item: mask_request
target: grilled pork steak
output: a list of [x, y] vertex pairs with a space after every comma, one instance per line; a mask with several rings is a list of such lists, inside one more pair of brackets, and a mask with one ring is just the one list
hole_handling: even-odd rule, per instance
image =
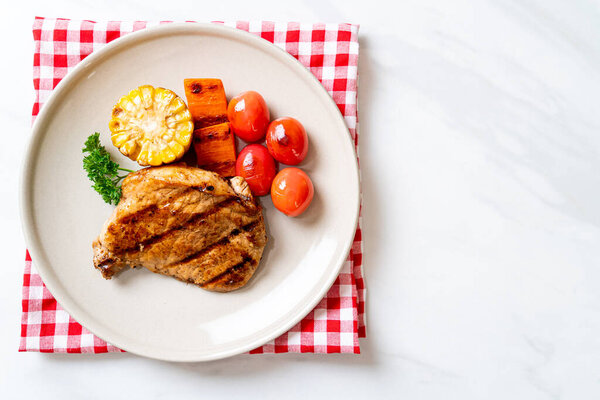
[[182, 165], [168, 165], [143, 169], [130, 174], [122, 183], [122, 197], [112, 215], [107, 221], [100, 236], [93, 243], [94, 265], [107, 280], [125, 267], [143, 266], [153, 272], [171, 276], [183, 281], [196, 284], [207, 290], [226, 292], [240, 288], [246, 284], [257, 268], [267, 241], [262, 210], [253, 198], [245, 180], [239, 176], [226, 180], [215, 173]]

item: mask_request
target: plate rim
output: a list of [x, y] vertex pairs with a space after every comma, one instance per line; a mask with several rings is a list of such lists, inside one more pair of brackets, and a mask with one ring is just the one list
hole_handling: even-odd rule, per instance
[[[268, 41], [245, 31], [215, 23], [184, 22], [165, 24], [147, 28], [121, 36], [100, 49], [92, 53], [79, 63], [61, 80], [52, 92], [38, 114], [33, 125], [21, 166], [19, 194], [19, 212], [26, 246], [39, 274], [47, 288], [66, 312], [79, 323], [95, 335], [109, 343], [128, 352], [141, 356], [165, 361], [186, 362], [194, 362], [216, 360], [244, 353], [263, 345], [288, 331], [308, 314], [327, 293], [337, 278], [351, 248], [358, 223], [360, 207], [360, 178], [356, 150], [344, 118], [333, 99], [321, 83], [309, 70], [290, 54]], [[201, 34], [207, 33], [226, 37], [267, 52], [275, 58], [294, 68], [299, 75], [317, 90], [335, 111], [335, 117], [346, 133], [345, 145], [353, 155], [353, 183], [354, 221], [352, 230], [346, 234], [343, 250], [337, 260], [337, 265], [330, 269], [330, 273], [317, 294], [296, 312], [290, 311], [280, 327], [258, 337], [243, 345], [207, 354], [190, 353], [170, 355], [168, 349], [151, 351], [156, 348], [140, 345], [141, 349], [127, 343], [116, 343], [106, 337], [100, 326], [90, 325], [85, 310], [77, 306], [77, 302], [71, 300], [66, 291], [64, 297], [61, 290], [57, 289], [60, 285], [51, 270], [50, 262], [43, 255], [43, 246], [34, 226], [34, 219], [30, 205], [33, 192], [32, 187], [33, 169], [37, 147], [44, 134], [45, 121], [51, 118], [48, 114], [53, 106], [81, 75], [87, 67], [123, 47], [154, 38], [178, 33]], [[143, 349], [151, 350], [144, 353]]]

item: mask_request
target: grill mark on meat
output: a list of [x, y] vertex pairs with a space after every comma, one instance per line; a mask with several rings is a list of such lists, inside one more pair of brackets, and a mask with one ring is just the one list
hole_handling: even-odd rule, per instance
[[[118, 249], [118, 253], [129, 252], [143, 247], [149, 244], [153, 244], [163, 236], [174, 230], [179, 230], [188, 223], [193, 223], [200, 218], [206, 217], [237, 200], [237, 197], [231, 197], [217, 204], [215, 204], [213, 208], [203, 213], [194, 214], [189, 220], [184, 222], [183, 225], [175, 226], [160, 234], [151, 237], [134, 245], [122, 249]], [[139, 220], [143, 221], [144, 219], [153, 217], [154, 213], [159, 212], [164, 206], [159, 207], [157, 204], [152, 204], [133, 213], [124, 217], [120, 221], [120, 226], [124, 226], [138, 222]], [[188, 194], [193, 191], [213, 191], [214, 187], [212, 185], [205, 187], [201, 186], [189, 187], [177, 195], [175, 196], [170, 196], [167, 200], [168, 203], [176, 202], [180, 198]], [[174, 212], [170, 211], [171, 215]], [[111, 227], [110, 230], [115, 229]]]
[[158, 242], [169, 235], [176, 231], [182, 230], [218, 212], [225, 207], [239, 200], [237, 197], [232, 197], [214, 205], [214, 207], [207, 211], [202, 213], [196, 213], [189, 219], [180, 225], [174, 226], [158, 235], [155, 235], [137, 244], [133, 247], [126, 249], [125, 251], [135, 250], [139, 248], [143, 248], [147, 246], [152, 245]]
[[259, 223], [259, 221], [256, 221], [254, 222], [241, 227], [244, 231], [249, 232], [253, 231], [258, 225]]
[[[188, 262], [194, 259], [200, 258], [210, 251], [215, 249], [220, 246], [225, 246], [236, 236], [240, 235], [242, 230], [245, 232], [249, 232], [253, 230], [261, 221], [257, 220], [238, 228], [233, 229], [227, 236], [193, 253], [182, 259], [164, 267], [168, 269], [174, 265]], [[245, 259], [246, 258], [251, 259], [245, 252], [243, 255]]]
[[[152, 204], [131, 214], [125, 216], [119, 221], [124, 224], [134, 223], [146, 216], [150, 216], [159, 209], [158, 204]], [[188, 187], [173, 196], [169, 196], [166, 201], [169, 203], [173, 202], [195, 190], [199, 190], [195, 187]]]
[[[243, 260], [244, 263], [249, 263], [253, 261], [253, 259], [247, 252], [243, 252], [241, 253]], [[235, 267], [234, 270], [236, 270]]]
[[267, 240], [263, 221], [262, 208], [251, 195], [246, 182], [240, 177], [223, 178], [199, 169], [178, 165], [145, 169], [129, 175], [123, 183], [123, 198], [99, 237], [93, 242], [94, 256], [94, 265], [107, 280], [126, 267], [143, 266], [151, 271], [189, 282], [210, 291], [228, 292], [242, 287], [253, 275], [260, 261]]
[[[134, 223], [138, 220], [146, 216], [150, 216], [159, 209], [158, 204], [152, 204], [124, 217], [119, 221], [124, 224]], [[174, 195], [167, 197], [167, 203], [173, 203], [190, 193], [190, 192], [197, 191], [203, 192], [208, 191], [213, 191], [216, 189], [211, 185], [206, 186], [192, 186], [188, 187]]]
[[[213, 283], [217, 281], [222, 278], [228, 274], [239, 271], [247, 265], [251, 267], [255, 264], [254, 260], [246, 254], [243, 259], [243, 261], [229, 268], [223, 272], [215, 276], [209, 280], [205, 282], [200, 284], [201, 287], [204, 287]], [[225, 282], [229, 284], [237, 283], [238, 280]]]
[[149, 216], [151, 215], [158, 210], [158, 206], [155, 204], [151, 204], [153, 205], [148, 206], [122, 218], [121, 221], [124, 224], [134, 223], [138, 220], [145, 217], [145, 216]]
[[[145, 244], [144, 240], [148, 240], [156, 236], [149, 237], [149, 235], [143, 233], [144, 229], [143, 225], [145, 221], [163, 217], [166, 213], [167, 217], [177, 214], [177, 210], [167, 207], [172, 203], [177, 203], [180, 199], [188, 196], [193, 192], [213, 192], [215, 189], [214, 185], [202, 185], [190, 186], [169, 195], [159, 203], [155, 203], [147, 206], [121, 218], [118, 223], [110, 226], [108, 230], [113, 235], [121, 239], [112, 250], [115, 254], [120, 254], [138, 249], [142, 249]], [[231, 196], [222, 201], [222, 202], [235, 198]], [[219, 203], [213, 203], [213, 207], [219, 206]], [[187, 217], [193, 216], [195, 214], [189, 213]], [[174, 230], [179, 226], [173, 226]], [[179, 223], [185, 223], [184, 220]], [[148, 230], [148, 224], [145, 229]], [[130, 242], [134, 242], [133, 246]], [[212, 196], [212, 193], [207, 194]]]
[[212, 250], [220, 246], [227, 245], [230, 241], [232, 234], [229, 235], [211, 244], [210, 244], [196, 252], [195, 252], [180, 260], [172, 264], [166, 266], [163, 268], [169, 268], [173, 265], [185, 263], [197, 258], [201, 257]]
[[197, 190], [201, 192], [212, 191], [214, 191], [214, 186], [210, 185], [206, 186], [195, 186], [191, 187], [192, 189]]

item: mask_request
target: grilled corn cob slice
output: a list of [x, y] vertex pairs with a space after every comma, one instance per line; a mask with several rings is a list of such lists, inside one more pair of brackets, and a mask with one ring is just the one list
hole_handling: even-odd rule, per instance
[[159, 87], [155, 88], [149, 85], [144, 85], [130, 91], [130, 92], [122, 97], [112, 110], [112, 118], [109, 123], [112, 142], [122, 153], [142, 166], [157, 166], [179, 160], [190, 147], [194, 125], [189, 111], [183, 100], [170, 90]]

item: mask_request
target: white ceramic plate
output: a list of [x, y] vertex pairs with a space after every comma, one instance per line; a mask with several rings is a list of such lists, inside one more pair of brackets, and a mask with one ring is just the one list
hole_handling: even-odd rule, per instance
[[[222, 358], [251, 350], [284, 333], [311, 311], [331, 286], [347, 256], [355, 230], [359, 204], [358, 172], [354, 150], [345, 123], [334, 102], [314, 76], [292, 57], [266, 41], [241, 31], [212, 24], [172, 24], [127, 35], [88, 57], [59, 84], [37, 118], [23, 167], [21, 206], [25, 235], [33, 260], [45, 283], [61, 305], [79, 322], [98, 336], [123, 349], [144, 356], [173, 361], [198, 361]], [[263, 197], [269, 242], [256, 274], [245, 288], [228, 294], [213, 293], [143, 269], [129, 270], [107, 282], [93, 266], [91, 243], [112, 211], [91, 188], [82, 166], [82, 147], [85, 139], [95, 131], [101, 132], [101, 140], [120, 164], [130, 167], [137, 167], [115, 150], [108, 135], [108, 123], [112, 106], [122, 95], [143, 83], [170, 88], [184, 98], [183, 79], [190, 77], [214, 77], [222, 79], [228, 96], [247, 90], [258, 90], [268, 102], [272, 117], [293, 116], [303, 123], [309, 135], [310, 146], [307, 158], [300, 166], [312, 177], [315, 187], [315, 198], [306, 213], [297, 219], [287, 217], [275, 210], [268, 197]]]

